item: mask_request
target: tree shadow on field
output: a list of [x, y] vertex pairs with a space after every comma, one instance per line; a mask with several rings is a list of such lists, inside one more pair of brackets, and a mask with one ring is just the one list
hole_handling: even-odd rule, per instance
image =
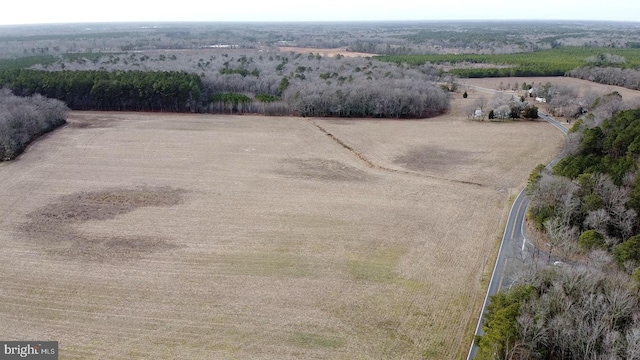
[[46, 251], [52, 254], [69, 258], [94, 261], [129, 260], [140, 258], [144, 254], [175, 248], [178, 246], [163, 239], [158, 239], [148, 236], [91, 236], [78, 231], [77, 226], [85, 222], [109, 220], [142, 207], [163, 207], [176, 206], [183, 202], [183, 196], [186, 191], [167, 187], [153, 188], [123, 189], [117, 188], [100, 191], [75, 193], [60, 197], [55, 201], [27, 215], [28, 221], [21, 226], [22, 231]]

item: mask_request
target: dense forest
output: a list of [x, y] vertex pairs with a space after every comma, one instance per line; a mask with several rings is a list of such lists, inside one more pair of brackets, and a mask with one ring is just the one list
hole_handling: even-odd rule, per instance
[[322, 56], [318, 53], [307, 54], [237, 50], [221, 51], [217, 50], [153, 54], [126, 53], [112, 54], [91, 54], [68, 56], [26, 69], [11, 69], [0, 72], [0, 84], [8, 87], [20, 96], [38, 93], [65, 101], [71, 109], [154, 111], [180, 111], [226, 113], [258, 113], [270, 115], [283, 115], [400, 118], [424, 118], [443, 113], [449, 107], [449, 95], [435, 82], [453, 82], [451, 78], [430, 66], [413, 66], [378, 62], [364, 58], [349, 58], [342, 56]]
[[[538, 248], [511, 289], [493, 297], [484, 319], [484, 336], [477, 340], [480, 350], [478, 359], [506, 358], [515, 359], [640, 359], [640, 212], [640, 177], [638, 173], [640, 148], [640, 109], [620, 110], [617, 106], [620, 95], [613, 93], [595, 99], [594, 109], [606, 108], [605, 113], [593, 112], [575, 124], [571, 131], [567, 156], [550, 170], [541, 165], [531, 175], [527, 189], [530, 200], [529, 216], [533, 225], [544, 235], [537, 244]], [[551, 254], [564, 260], [554, 264], [544, 264]]]
[[49, 132], [66, 123], [66, 117], [67, 107], [60, 101], [43, 97], [37, 94], [30, 97], [20, 97], [13, 95], [8, 89], [0, 89], [0, 161], [11, 160], [20, 154], [32, 140], [45, 133]]
[[0, 73], [0, 83], [13, 90], [16, 95], [23, 96], [31, 96], [35, 94], [39, 94], [64, 101], [70, 108], [78, 110], [117, 110], [152, 111], [193, 111], [197, 107], [202, 87], [200, 79], [197, 75], [177, 72], [144, 72], [140, 71], [118, 72], [96, 71], [66, 71], [54, 72], [31, 70], [15, 70]]

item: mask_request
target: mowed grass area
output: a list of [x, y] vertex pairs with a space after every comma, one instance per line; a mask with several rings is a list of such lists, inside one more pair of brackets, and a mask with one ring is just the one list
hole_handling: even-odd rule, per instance
[[[555, 155], [563, 138], [553, 127], [541, 122], [487, 123], [469, 121], [455, 110], [461, 100], [455, 100], [453, 112], [437, 119], [403, 121], [282, 118], [272, 117], [73, 112], [68, 125], [35, 143], [18, 160], [0, 165], [0, 338], [7, 340], [39, 339], [60, 341], [60, 359], [298, 359], [463, 358], [470, 342], [511, 195], [524, 184], [531, 168]], [[355, 151], [343, 147], [336, 138]]]

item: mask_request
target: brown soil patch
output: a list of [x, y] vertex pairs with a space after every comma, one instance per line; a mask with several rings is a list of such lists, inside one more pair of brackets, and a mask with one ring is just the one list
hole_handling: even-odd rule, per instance
[[66, 121], [68, 122], [67, 126], [74, 128], [108, 128], [114, 125], [116, 120], [112, 118], [105, 118], [97, 116], [84, 116], [80, 117], [74, 116], [73, 111]]
[[169, 188], [161, 188], [157, 189], [115, 189], [91, 192], [85, 192], [64, 196], [39, 210], [28, 215], [31, 220], [35, 222], [76, 223], [94, 220], [107, 220], [141, 207], [158, 206], [174, 206], [180, 204], [182, 191]]
[[471, 152], [457, 150], [453, 150], [449, 148], [442, 148], [435, 146], [419, 146], [409, 150], [408, 152], [395, 158], [394, 163], [402, 167], [418, 171], [433, 171], [442, 172], [453, 166], [467, 164], [473, 159]]
[[181, 203], [183, 191], [169, 188], [114, 189], [92, 192], [84, 192], [62, 196], [51, 203], [27, 215], [28, 221], [21, 226], [26, 235], [39, 246], [53, 254], [86, 260], [129, 260], [154, 251], [170, 249], [176, 247], [165, 240], [141, 236], [136, 237], [108, 236], [89, 236], [77, 230], [76, 225], [91, 221], [105, 221], [130, 212], [141, 207], [159, 207], [174, 206]]
[[310, 159], [288, 159], [283, 161], [283, 169], [275, 172], [283, 175], [297, 177], [305, 179], [312, 179], [334, 181], [364, 181], [371, 180], [372, 176], [366, 172], [338, 161], [315, 158]]
[[509, 196], [523, 186], [532, 168], [552, 158], [564, 139], [554, 127], [542, 122], [491, 123], [470, 121], [460, 114], [461, 99], [455, 99], [451, 113], [434, 119], [404, 121], [363, 119], [351, 120], [222, 115], [73, 112], [70, 120], [109, 123], [109, 127], [66, 127], [35, 143], [17, 161], [0, 164], [0, 337], [7, 339], [58, 339], [62, 359], [180, 358], [199, 359], [355, 359], [445, 359], [462, 358], [468, 350], [503, 227], [501, 220], [508, 211]]

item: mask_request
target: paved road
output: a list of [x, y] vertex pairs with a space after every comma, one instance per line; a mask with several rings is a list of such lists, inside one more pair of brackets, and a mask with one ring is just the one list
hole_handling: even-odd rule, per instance
[[[527, 253], [524, 248], [533, 245], [528, 244], [526, 239], [524, 227], [526, 214], [529, 201], [523, 189], [515, 199], [509, 214], [503, 235], [498, 255], [483, 305], [481, 314], [476, 327], [475, 335], [479, 336], [483, 335], [482, 326], [482, 318], [487, 307], [491, 296], [502, 290], [508, 289], [515, 279], [512, 277], [516, 274], [510, 270], [509, 264], [517, 266], [518, 262], [522, 262]], [[561, 124], [547, 115], [539, 112], [540, 117], [550, 123], [561, 131], [565, 136], [568, 135], [568, 130]], [[546, 166], [550, 168], [554, 166], [566, 155], [564, 150]], [[476, 355], [478, 348], [472, 343], [466, 360], [474, 359]]]
[[561, 131], [565, 136], [569, 134], [569, 130], [559, 122], [555, 120], [548, 116], [548, 114], [540, 113], [539, 111], [538, 115], [543, 119], [550, 123]]

